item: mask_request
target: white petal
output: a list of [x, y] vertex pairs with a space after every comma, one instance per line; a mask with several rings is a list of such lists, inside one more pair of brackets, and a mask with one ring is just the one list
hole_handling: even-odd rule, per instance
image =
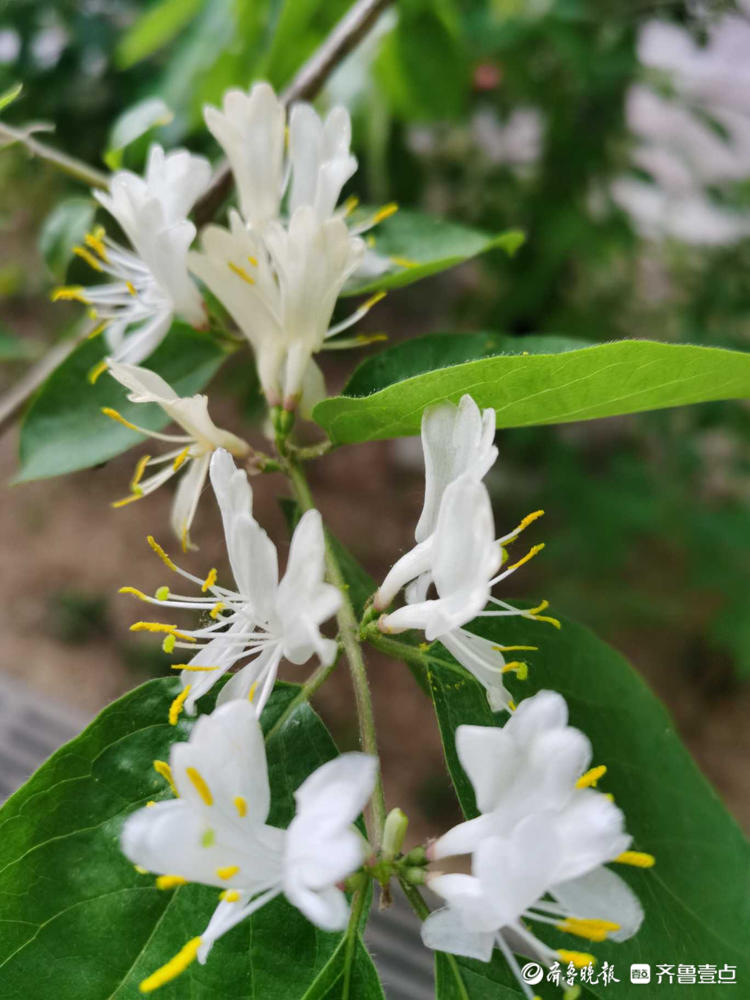
[[592, 870], [613, 859], [629, 848], [632, 839], [624, 830], [624, 816], [621, 810], [607, 797], [590, 789], [578, 790], [566, 807], [554, 816], [554, 825], [562, 846], [555, 882], [567, 881]]
[[146, 402], [155, 402], [161, 405], [166, 401], [173, 401], [179, 399], [178, 395], [161, 376], [146, 368], [114, 361], [110, 361], [109, 366], [109, 371], [112, 376], [130, 391], [129, 399], [133, 402], [141, 403]]
[[487, 962], [491, 960], [494, 943], [494, 933], [471, 931], [464, 927], [459, 916], [447, 906], [430, 914], [422, 924], [421, 935], [424, 945], [432, 950], [450, 953]]
[[575, 916], [586, 919], [592, 918], [610, 921], [619, 924], [620, 930], [609, 934], [610, 939], [618, 942], [626, 940], [634, 935], [640, 927], [644, 916], [643, 909], [638, 899], [631, 889], [618, 875], [603, 866], [573, 880], [554, 886], [551, 890], [552, 895]]
[[[432, 563], [432, 536], [412, 548], [394, 564], [378, 590], [375, 599], [375, 607], [381, 610], [389, 606], [401, 588], [411, 581], [423, 577], [429, 573]], [[426, 588], [423, 593], [426, 597]]]
[[171, 513], [171, 527], [185, 551], [192, 547], [190, 539], [190, 531], [208, 472], [209, 462], [209, 455], [207, 454], [199, 458], [190, 460], [187, 468], [180, 478], [173, 502]]
[[349, 825], [357, 818], [372, 794], [378, 767], [377, 758], [356, 751], [342, 754], [318, 768], [296, 789], [297, 817], [304, 815], [311, 818], [325, 816], [335, 823]]
[[326, 931], [337, 931], [342, 930], [346, 927], [349, 916], [349, 907], [346, 897], [342, 891], [332, 886], [319, 891], [307, 890], [296, 885], [293, 889], [285, 888], [285, 893], [290, 902], [295, 906], [315, 925]]

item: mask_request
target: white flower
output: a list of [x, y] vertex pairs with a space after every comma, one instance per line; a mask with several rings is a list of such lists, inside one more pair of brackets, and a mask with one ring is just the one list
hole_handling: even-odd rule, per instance
[[[185, 552], [191, 545], [189, 533], [208, 472], [211, 455], [216, 449], [223, 448], [238, 457], [246, 456], [251, 449], [247, 443], [230, 432], [217, 427], [209, 417], [207, 396], [180, 397], [159, 375], [147, 369], [112, 361], [109, 366], [110, 374], [129, 390], [128, 400], [137, 403], [157, 403], [186, 433], [182, 435], [158, 433], [132, 423], [110, 408], [104, 408], [103, 412], [124, 425], [154, 439], [177, 445], [172, 449], [156, 457], [144, 456], [138, 463], [131, 485], [131, 495], [113, 505], [121, 506], [148, 495], [175, 475], [180, 469], [184, 469], [172, 506], [171, 524]], [[151, 476], [143, 478], [147, 470], [156, 468]]]
[[279, 581], [277, 551], [272, 541], [252, 516], [252, 493], [245, 472], [237, 470], [228, 452], [219, 449], [212, 455], [210, 466], [211, 480], [222, 515], [227, 550], [235, 581], [236, 590], [217, 586], [215, 569], [203, 580], [176, 566], [151, 538], [149, 543], [171, 569], [201, 588], [200, 597], [173, 596], [165, 586], [153, 598], [129, 587], [121, 589], [147, 602], [167, 608], [187, 608], [208, 613], [213, 623], [190, 630], [158, 622], [136, 622], [131, 630], [166, 633], [165, 649], [183, 648], [196, 651], [189, 663], [174, 667], [181, 670], [183, 689], [170, 708], [170, 721], [175, 724], [183, 705], [188, 712], [195, 712], [195, 702], [210, 689], [223, 674], [240, 661], [246, 661], [220, 692], [217, 704], [250, 698], [260, 713], [272, 690], [281, 658], [300, 665], [316, 654], [324, 666], [333, 663], [338, 644], [320, 634], [319, 625], [336, 613], [342, 600], [338, 589], [324, 581], [325, 540], [320, 515], [315, 509], [305, 512], [293, 533], [285, 576]]
[[194, 326], [204, 326], [206, 318], [201, 297], [187, 270], [187, 252], [195, 236], [195, 227], [186, 217], [196, 199], [207, 186], [210, 178], [210, 166], [205, 159], [179, 149], [166, 155], [160, 146], [152, 146], [144, 177], [125, 170], [113, 174], [108, 192], [94, 192], [100, 203], [116, 220], [129, 239], [133, 249], [126, 249], [107, 237], [100, 226], [85, 237], [85, 245], [75, 249], [95, 270], [111, 277], [109, 282], [85, 288], [77, 286], [59, 288], [53, 294], [54, 299], [78, 300], [88, 305], [91, 317], [98, 321], [98, 330], [106, 330], [107, 343], [115, 360], [135, 364], [150, 355], [167, 333], [175, 314]]
[[181, 972], [195, 956], [203, 964], [215, 940], [281, 893], [311, 921], [328, 932], [345, 928], [349, 905], [337, 884], [358, 868], [364, 859], [365, 842], [352, 825], [372, 793], [377, 765], [375, 758], [359, 753], [347, 753], [317, 768], [295, 792], [296, 814], [286, 831], [266, 824], [271, 796], [263, 736], [254, 707], [246, 701], [233, 701], [198, 719], [188, 742], [172, 745], [169, 767], [158, 761], [159, 770], [172, 780], [177, 798], [141, 809], [126, 820], [121, 841], [124, 854], [135, 864], [160, 875], [156, 885], [168, 889], [188, 881], [221, 888], [220, 901], [203, 935], [193, 939], [177, 957], [142, 983], [141, 991], [149, 993]]
[[429, 948], [489, 961], [495, 946], [499, 948], [517, 978], [525, 996], [533, 1000], [533, 994], [521, 976], [514, 951], [549, 966], [557, 960], [583, 967], [595, 959], [585, 952], [551, 949], [529, 928], [528, 923], [553, 926], [589, 940], [625, 940], [636, 932], [644, 916], [639, 902], [625, 882], [602, 865], [616, 858], [622, 839], [622, 814], [606, 797], [590, 790], [576, 809], [533, 813], [522, 818], [507, 834], [484, 838], [473, 853], [472, 874], [449, 874], [433, 877], [428, 884], [449, 904], [429, 916], [422, 926], [422, 939]]
[[[546, 602], [531, 610], [522, 610], [491, 596], [492, 586], [503, 580], [540, 551], [543, 545], [534, 546], [525, 556], [501, 570], [507, 556], [505, 549], [541, 511], [528, 516], [511, 532], [497, 540], [489, 496], [482, 480], [498, 455], [493, 443], [495, 416], [491, 408], [481, 412], [469, 396], [464, 396], [458, 407], [447, 404], [426, 410], [421, 427], [426, 469], [425, 503], [415, 534], [418, 543], [395, 563], [374, 597], [375, 610], [387, 608], [401, 588], [406, 587], [406, 605], [380, 617], [379, 628], [388, 634], [416, 628], [424, 631], [427, 641], [439, 640], [460, 663], [475, 676], [486, 689], [492, 710], [514, 707], [502, 680], [505, 673], [514, 672], [523, 679], [528, 667], [521, 661], [506, 662], [502, 653], [510, 649], [472, 633], [463, 627], [476, 618], [519, 615], [559, 626], [557, 620], [542, 615]], [[431, 585], [438, 597], [428, 598]], [[484, 610], [488, 602], [500, 609]]]
[[319, 221], [311, 205], [298, 208], [286, 227], [277, 221], [266, 225], [263, 237], [245, 227], [236, 212], [230, 215], [230, 230], [211, 225], [202, 232], [202, 252], [190, 254], [190, 268], [223, 303], [254, 349], [261, 383], [269, 403], [294, 409], [305, 391], [311, 403], [323, 394], [322, 377], [312, 361], [312, 355], [325, 347], [325, 341], [358, 320], [381, 296], [373, 297], [349, 318], [333, 327], [329, 326], [335, 303], [347, 278], [354, 272], [364, 253], [363, 240], [351, 237], [344, 222], [337, 217]]

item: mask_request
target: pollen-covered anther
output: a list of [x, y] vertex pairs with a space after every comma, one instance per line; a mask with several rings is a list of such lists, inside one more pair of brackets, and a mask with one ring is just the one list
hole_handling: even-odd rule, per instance
[[162, 585], [156, 590], [155, 594], [155, 598], [160, 601], [164, 601], [168, 600], [169, 596], [169, 589], [167, 585]]
[[240, 893], [236, 890], [223, 890], [220, 894], [220, 900], [222, 901], [231, 903], [236, 902], [240, 899]]
[[195, 959], [201, 944], [201, 937], [195, 937], [188, 942], [175, 956], [140, 983], [139, 988], [140, 992], [146, 994], [154, 991], [179, 976]]
[[223, 867], [215, 869], [217, 877], [223, 880], [227, 880], [239, 873], [240, 869], [238, 865], [233, 865], [229, 866]]
[[156, 758], [153, 762], [153, 768], [159, 775], [167, 781], [174, 795], [177, 796], [177, 790], [173, 778], [171, 767], [167, 762]]
[[232, 261], [228, 261], [227, 264], [228, 268], [237, 276], [250, 285], [255, 285], [255, 279], [247, 273], [247, 271], [242, 267], [236, 264]]
[[549, 608], [549, 601], [543, 600], [538, 606], [526, 612], [527, 616], [532, 618], [537, 621], [550, 623], [551, 624], [558, 629], [562, 628], [559, 620], [550, 616], [545, 616], [540, 613]]
[[168, 716], [169, 725], [175, 726], [183, 709], [184, 703], [189, 695], [192, 686], [189, 683], [176, 697], [170, 705]]
[[156, 555], [164, 562], [167, 567], [173, 571], [177, 572], [177, 566], [169, 557], [165, 551], [156, 541], [152, 535], [148, 535], [147, 538], [147, 542]]
[[515, 673], [518, 679], [522, 681], [527, 679], [528, 675], [528, 664], [523, 661], [510, 661], [503, 665], [501, 672], [504, 674], [507, 673]]
[[221, 602], [217, 602], [209, 612], [209, 617], [215, 620], [219, 617], [221, 611], [225, 608], [225, 604]]
[[562, 962], [567, 964], [571, 963], [577, 968], [582, 968], [590, 965], [596, 964], [596, 957], [590, 954], [582, 952], [559, 949], [557, 954]]
[[103, 271], [102, 264], [96, 258], [87, 248], [80, 246], [73, 246], [73, 252], [82, 259], [93, 269], [99, 272]]
[[168, 890], [187, 884], [187, 879], [177, 875], [162, 875], [157, 877], [156, 882], [156, 887], [161, 890]]
[[216, 584], [217, 576], [218, 574], [216, 568], [212, 568], [209, 572], [203, 583], [201, 587], [201, 592], [205, 593]]
[[213, 805], [213, 796], [207, 783], [203, 777], [197, 769], [191, 766], [186, 768], [186, 773], [191, 782], [205, 804], [209, 806]]
[[178, 471], [189, 455], [191, 445], [188, 445], [176, 455], [172, 463], [173, 471]]
[[637, 851], [626, 851], [613, 859], [617, 863], [624, 864], [640, 868], [649, 868], [654, 866], [656, 860], [654, 856], [648, 853]]
[[175, 670], [191, 672], [212, 672], [221, 669], [219, 666], [184, 664], [174, 664], [170, 665], [170, 669]]
[[240, 817], [244, 818], [247, 814], [247, 803], [244, 797], [240, 796], [236, 796], [233, 800], [233, 803], [237, 812]]
[[119, 588], [118, 593], [120, 594], [133, 596], [141, 600], [148, 601], [148, 596], [139, 589], [129, 586], [123, 586]]
[[110, 407], [101, 407], [101, 413], [119, 423], [131, 430], [139, 431], [141, 429], [121, 415], [118, 411]]
[[539, 543], [531, 548], [523, 557], [505, 569], [505, 572], [509, 572], [514, 571], [531, 560], [534, 557], [545, 548], [545, 543]]
[[60, 301], [76, 301], [86, 305], [90, 305], [90, 301], [85, 295], [85, 290], [83, 286], [59, 286], [53, 290], [50, 297], [53, 302]]
[[606, 774], [607, 770], [606, 765], [600, 765], [590, 769], [579, 778], [576, 783], [576, 787], [580, 789], [591, 787], [595, 787], [600, 779]]
[[139, 621], [134, 623], [130, 626], [130, 630], [135, 632], [144, 631], [155, 633], [166, 633], [180, 639], [190, 642], [196, 642], [195, 637], [187, 633], [180, 631], [177, 626], [165, 623], [153, 622]]
[[87, 375], [87, 379], [90, 384], [95, 384], [100, 376], [108, 369], [108, 361], [104, 359], [90, 369]]
[[602, 942], [606, 940], [609, 934], [619, 930], [621, 925], [613, 922], [595, 918], [581, 918], [569, 917], [556, 925], [559, 930], [596, 942]]

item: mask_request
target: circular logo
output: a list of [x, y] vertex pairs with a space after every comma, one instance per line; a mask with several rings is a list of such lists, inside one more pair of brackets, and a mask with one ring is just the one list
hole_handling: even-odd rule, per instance
[[540, 983], [544, 976], [544, 971], [541, 965], [535, 962], [529, 962], [522, 967], [521, 972], [524, 983], [532, 985]]

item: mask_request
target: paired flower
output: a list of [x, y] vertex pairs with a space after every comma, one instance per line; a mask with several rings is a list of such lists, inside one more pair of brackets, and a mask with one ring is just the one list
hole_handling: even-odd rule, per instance
[[[148, 430], [129, 421], [112, 408], [103, 408], [105, 415], [142, 434], [176, 446], [154, 458], [146, 454], [139, 461], [130, 484], [131, 494], [113, 505], [118, 507], [147, 496], [183, 469], [172, 507], [171, 524], [185, 552], [191, 545], [189, 533], [208, 472], [211, 455], [220, 447], [239, 457], [247, 455], [251, 449], [247, 443], [230, 432], [217, 427], [209, 417], [207, 396], [180, 397], [158, 374], [144, 368], [111, 361], [108, 368], [114, 378], [129, 390], [128, 400], [137, 403], [156, 403], [186, 434], [166, 434]], [[145, 477], [147, 470], [154, 470], [151, 475]]]
[[[161, 146], [155, 145], [150, 150], [144, 178], [124, 169], [112, 175], [108, 192], [94, 192], [97, 199], [116, 221], [130, 242], [132, 250], [127, 249], [106, 236], [103, 227], [97, 227], [75, 251], [95, 270], [110, 278], [107, 282], [89, 287], [69, 286], [56, 289], [52, 298], [81, 301], [89, 307], [89, 316], [98, 322], [94, 332], [106, 331], [107, 342], [114, 360], [136, 364], [151, 354], [169, 331], [174, 314], [196, 327], [205, 325], [206, 316], [201, 296], [187, 270], [187, 253], [196, 233], [195, 227], [186, 217], [210, 181], [209, 162], [182, 149], [165, 154]], [[107, 366], [103, 364], [91, 374], [93, 378]]]
[[310, 775], [295, 792], [296, 813], [287, 831], [267, 824], [270, 792], [263, 736], [254, 707], [246, 700], [231, 702], [198, 719], [188, 742], [172, 745], [169, 762], [155, 761], [156, 770], [168, 777], [178, 797], [139, 810], [126, 821], [122, 834], [122, 850], [133, 864], [158, 874], [157, 885], [166, 890], [192, 881], [221, 889], [220, 901], [204, 933], [190, 941], [176, 957], [141, 983], [141, 992], [151, 992], [178, 975], [195, 957], [204, 964], [215, 940], [281, 893], [312, 922], [326, 931], [343, 930], [348, 918], [348, 902], [337, 885], [361, 865], [367, 848], [363, 837], [351, 827], [372, 793], [377, 767], [376, 758], [360, 753], [346, 753], [326, 763]]
[[624, 831], [624, 816], [609, 797], [593, 789], [607, 768], [586, 769], [591, 760], [591, 744], [581, 732], [567, 725], [567, 707], [561, 695], [545, 690], [522, 703], [503, 729], [463, 726], [457, 729], [456, 744], [460, 762], [472, 783], [481, 815], [452, 829], [430, 848], [432, 858], [472, 853], [472, 874], [438, 874], [428, 884], [448, 905], [429, 916], [421, 933], [427, 947], [489, 961], [495, 946], [500, 949], [529, 999], [533, 995], [521, 977], [514, 952], [548, 965], [558, 960], [584, 966], [594, 959], [588, 953], [551, 949], [531, 931], [527, 923], [547, 925], [591, 941], [624, 940], [636, 933], [643, 918], [642, 907], [628, 886], [604, 865], [614, 861], [650, 868], [652, 856], [628, 850], [632, 839]]
[[321, 635], [319, 626], [335, 614], [341, 603], [341, 591], [324, 581], [325, 540], [320, 515], [315, 509], [304, 513], [292, 536], [286, 572], [280, 581], [278, 577], [278, 559], [275, 545], [252, 516], [252, 491], [245, 472], [238, 470], [228, 452], [218, 448], [210, 459], [210, 478], [222, 516], [226, 544], [236, 589], [218, 586], [215, 568], [203, 580], [175, 565], [151, 537], [149, 542], [169, 568], [199, 588], [200, 596], [183, 596], [162, 586], [153, 598], [128, 586], [120, 591], [165, 608], [204, 611], [212, 623], [191, 630], [160, 622], [136, 622], [131, 630], [165, 633], [164, 648], [169, 652], [177, 648], [195, 651], [189, 662], [173, 667], [181, 670], [182, 691], [170, 708], [170, 720], [175, 724], [183, 706], [192, 714], [197, 700], [211, 689], [219, 678], [239, 662], [246, 661], [219, 694], [218, 705], [236, 699], [251, 699], [260, 713], [270, 695], [282, 657], [300, 665], [316, 654], [322, 664], [330, 665], [336, 656], [337, 642]]
[[[506, 661], [503, 653], [520, 647], [503, 647], [463, 628], [476, 617], [505, 617], [518, 615], [559, 626], [558, 620], [542, 615], [546, 602], [531, 610], [522, 610], [491, 596], [492, 586], [504, 580], [541, 550], [543, 545], [534, 546], [524, 557], [502, 568], [508, 557], [505, 549], [542, 511], [529, 515], [511, 533], [496, 539], [490, 499], [482, 480], [498, 456], [493, 442], [495, 414], [490, 408], [481, 413], [473, 399], [465, 394], [458, 407], [445, 403], [424, 411], [422, 433], [426, 473], [425, 501], [415, 534], [417, 544], [394, 564], [374, 598], [375, 610], [385, 610], [402, 587], [406, 587], [406, 605], [380, 617], [379, 626], [383, 632], [392, 633], [413, 629], [423, 630], [428, 641], [439, 640], [458, 661], [484, 685], [492, 710], [513, 709], [513, 703], [503, 681], [504, 675], [514, 671], [521, 680], [528, 670], [525, 661]], [[437, 598], [427, 597], [433, 585]], [[493, 610], [484, 610], [488, 603], [494, 605]]]

